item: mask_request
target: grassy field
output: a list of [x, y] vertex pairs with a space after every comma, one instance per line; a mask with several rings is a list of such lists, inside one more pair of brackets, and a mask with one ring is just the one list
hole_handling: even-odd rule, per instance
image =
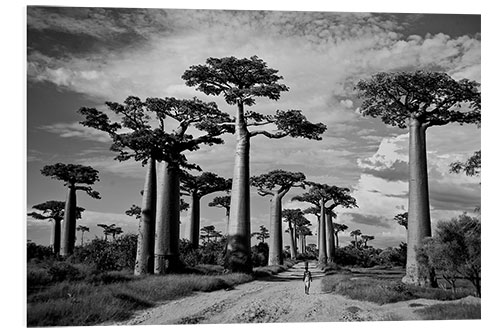
[[44, 272], [41, 268], [28, 270], [28, 290], [27, 321], [28, 327], [51, 326], [70, 326], [93, 325], [109, 321], [118, 321], [130, 318], [134, 311], [151, 307], [161, 302], [175, 299], [187, 296], [199, 291], [206, 292], [233, 287], [235, 285], [251, 281], [254, 276], [246, 274], [205, 275], [201, 274], [181, 274], [158, 276], [135, 277], [129, 272], [88, 273], [81, 268], [76, 272], [66, 267], [67, 273], [64, 280], [58, 281], [54, 274], [54, 269], [50, 272]]
[[[336, 293], [356, 300], [367, 301], [380, 304], [392, 303], [420, 298], [440, 300], [444, 301], [460, 299], [469, 296], [474, 295], [474, 288], [465, 281], [461, 281], [456, 293], [442, 288], [428, 288], [406, 285], [401, 282], [404, 272], [402, 269], [378, 269], [359, 269], [348, 272], [345, 271], [330, 275], [324, 277], [322, 281], [322, 291], [327, 292]], [[481, 308], [479, 304], [439, 304], [416, 310], [417, 313], [424, 319], [480, 319], [480, 314]], [[444, 281], [438, 281], [440, 284]]]

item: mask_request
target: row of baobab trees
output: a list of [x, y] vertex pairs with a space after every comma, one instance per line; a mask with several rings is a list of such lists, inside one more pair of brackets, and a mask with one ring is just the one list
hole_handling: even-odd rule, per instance
[[[272, 139], [291, 137], [319, 140], [326, 129], [325, 124], [309, 122], [300, 110], [278, 110], [273, 114], [262, 114], [246, 109], [256, 103], [257, 98], [277, 99], [290, 88], [279, 82], [283, 79], [260, 58], [208, 58], [205, 64], [192, 66], [181, 75], [187, 84], [208, 95], [223, 96], [227, 104], [235, 107], [233, 116], [221, 111], [214, 102], [203, 102], [199, 99], [181, 100], [174, 98], [148, 98], [144, 101], [136, 97], [128, 97], [123, 103], [107, 102], [107, 108], [121, 118], [121, 122], [112, 122], [106, 113], [92, 108], [83, 107], [78, 111], [84, 118], [82, 124], [108, 133], [113, 142], [111, 149], [117, 153], [116, 160], [123, 161], [133, 158], [147, 167], [141, 209], [135, 274], [162, 273], [175, 270], [178, 261], [179, 221], [182, 170], [200, 169], [197, 165], [191, 164], [183, 153], [197, 150], [203, 145], [223, 144], [221, 135], [225, 133], [236, 134], [236, 144], [233, 176], [231, 183], [230, 209], [228, 225], [228, 241], [225, 262], [226, 268], [231, 271], [250, 272], [252, 268], [250, 252], [250, 186], [255, 184], [260, 194], [271, 197], [271, 234], [275, 234], [270, 245], [270, 264], [279, 263], [282, 246], [278, 230], [281, 226], [281, 200], [291, 187], [308, 186], [309, 190], [299, 200], [313, 203], [310, 212], [319, 216], [319, 260], [326, 263], [334, 258], [334, 247], [327, 245], [331, 234], [328, 221], [336, 216], [332, 209], [338, 206], [355, 207], [356, 203], [346, 188], [308, 182], [298, 173], [287, 174], [288, 180], [282, 177], [283, 170], [250, 180], [250, 143], [252, 138], [259, 135]], [[419, 270], [415, 250], [421, 245], [423, 238], [431, 236], [431, 230], [426, 157], [426, 132], [429, 128], [455, 122], [461, 124], [480, 124], [481, 100], [478, 83], [467, 79], [456, 81], [446, 74], [438, 72], [415, 71], [411, 72], [378, 73], [365, 80], [360, 80], [354, 87], [361, 101], [360, 112], [366, 116], [379, 117], [384, 123], [401, 128], [409, 128], [409, 194], [408, 217], [408, 250], [405, 283], [418, 284], [426, 282]], [[83, 188], [75, 187], [82, 179], [63, 180], [70, 184], [64, 222], [74, 220], [75, 205], [67, 205], [74, 201], [74, 190], [83, 189], [92, 195], [88, 188], [96, 179], [90, 170], [82, 169], [90, 178], [83, 180]], [[186, 133], [191, 126], [197, 129], [198, 136]], [[173, 120], [177, 125], [173, 131], [167, 131]], [[264, 130], [270, 126], [275, 126], [273, 131]], [[64, 234], [73, 232], [69, 226]], [[61, 178], [52, 171], [52, 177]]]

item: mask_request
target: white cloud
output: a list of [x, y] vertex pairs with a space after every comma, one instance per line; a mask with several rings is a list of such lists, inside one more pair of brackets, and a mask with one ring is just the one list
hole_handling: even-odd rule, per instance
[[79, 138], [84, 140], [101, 142], [102, 143], [111, 143], [111, 140], [108, 134], [93, 128], [86, 127], [77, 122], [71, 123], [56, 123], [54, 124], [41, 126], [40, 128], [48, 132], [56, 134], [63, 138]]

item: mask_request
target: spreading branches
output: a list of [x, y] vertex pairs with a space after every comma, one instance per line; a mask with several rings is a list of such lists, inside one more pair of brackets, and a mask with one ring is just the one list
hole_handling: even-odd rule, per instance
[[294, 172], [286, 171], [278, 169], [262, 175], [251, 177], [250, 181], [252, 186], [256, 187], [258, 191], [259, 195], [263, 196], [270, 195], [279, 195], [283, 196], [293, 187], [299, 187], [304, 188], [305, 175], [300, 172]]
[[474, 152], [474, 154], [464, 162], [458, 161], [450, 164], [450, 173], [459, 173], [464, 172], [468, 176], [475, 176], [480, 174], [481, 166], [481, 150]]
[[360, 109], [363, 115], [381, 118], [384, 123], [406, 129], [410, 117], [419, 120], [425, 128], [443, 125], [454, 122], [461, 124], [469, 123], [480, 124], [481, 118], [481, 96], [478, 83], [467, 79], [456, 81], [445, 73], [437, 72], [416, 71], [412, 72], [377, 73], [367, 80], [361, 80], [355, 87], [358, 91], [358, 95], [363, 101]]
[[75, 190], [82, 190], [94, 199], [101, 199], [99, 192], [93, 190], [91, 186], [83, 186], [78, 184], [92, 185], [99, 180], [98, 171], [89, 166], [71, 164], [55, 163], [57, 164], [44, 166], [41, 171], [42, 175], [50, 177], [54, 179], [64, 181], [66, 186], [75, 188]]

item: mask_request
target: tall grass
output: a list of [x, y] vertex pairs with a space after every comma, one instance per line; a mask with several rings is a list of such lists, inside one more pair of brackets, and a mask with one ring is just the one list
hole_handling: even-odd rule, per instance
[[334, 275], [326, 276], [322, 279], [322, 290], [325, 292], [332, 292], [346, 296], [352, 299], [367, 301], [379, 304], [391, 303], [421, 298], [443, 300], [452, 300], [462, 298], [468, 295], [473, 295], [472, 291], [464, 291], [456, 293], [446, 290], [434, 288], [427, 288], [407, 285], [403, 284], [397, 279], [378, 278], [362, 276], [358, 278], [352, 274], [338, 274]]
[[459, 303], [457, 304], [438, 304], [426, 307], [426, 308], [416, 310], [415, 312], [421, 316], [425, 320], [449, 320], [472, 319], [481, 319], [481, 304], [467, 304]]
[[[137, 310], [153, 306], [158, 302], [171, 300], [186, 296], [198, 291], [206, 292], [226, 288], [252, 280], [252, 276], [245, 274], [207, 275], [184, 274], [176, 275], [136, 277], [121, 273], [111, 272], [106, 274], [96, 275], [77, 281], [64, 281], [45, 286], [44, 290], [37, 292], [32, 292], [28, 297], [28, 327], [49, 326], [70, 326], [93, 325], [109, 321], [118, 321], [127, 319]], [[41, 274], [39, 269], [36, 274]]]

